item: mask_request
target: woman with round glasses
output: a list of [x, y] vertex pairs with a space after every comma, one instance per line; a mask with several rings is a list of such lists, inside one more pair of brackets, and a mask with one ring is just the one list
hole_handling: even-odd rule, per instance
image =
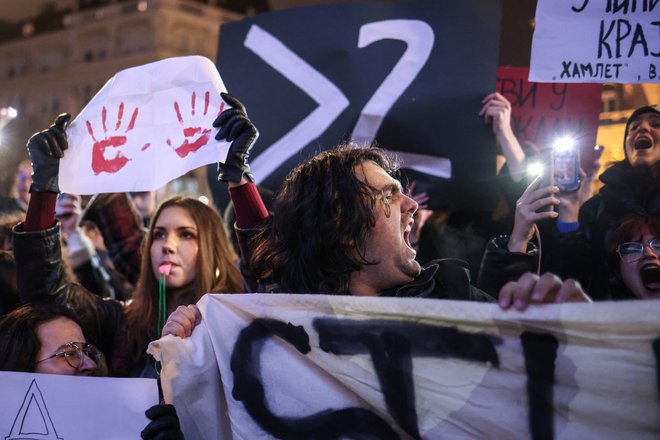
[[660, 217], [632, 215], [625, 217], [618, 228], [614, 232], [610, 241], [610, 256], [609, 261], [612, 273], [611, 282], [619, 289], [630, 297], [645, 299], [660, 299]]
[[87, 376], [94, 374], [101, 365], [100, 352], [92, 345], [87, 343], [75, 316], [67, 308], [51, 305], [26, 305], [15, 310], [0, 320], [0, 370]]
[[[99, 364], [100, 358], [100, 353], [96, 347], [85, 342], [74, 342], [72, 341], [58, 346], [55, 353], [43, 359], [37, 361], [37, 372], [50, 373], [51, 368], [45, 363], [43, 367], [40, 364], [51, 361], [50, 364], [54, 365], [56, 360], [59, 363], [57, 368], [63, 364], [59, 360], [64, 360], [68, 366], [72, 368], [78, 376], [86, 373], [88, 371], [94, 371]], [[48, 326], [61, 326], [63, 323], [54, 322], [43, 325], [44, 329]]]

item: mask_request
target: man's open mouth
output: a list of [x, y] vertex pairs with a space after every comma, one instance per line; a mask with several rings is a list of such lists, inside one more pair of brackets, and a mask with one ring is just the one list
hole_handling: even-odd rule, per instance
[[406, 245], [412, 250], [414, 250], [414, 249], [410, 241], [410, 233], [412, 228], [412, 224], [408, 224], [404, 230], [403, 233], [403, 238]]
[[660, 291], [660, 265], [654, 264], [647, 264], [642, 266], [640, 270], [640, 276], [643, 284], [645, 288], [651, 291]]

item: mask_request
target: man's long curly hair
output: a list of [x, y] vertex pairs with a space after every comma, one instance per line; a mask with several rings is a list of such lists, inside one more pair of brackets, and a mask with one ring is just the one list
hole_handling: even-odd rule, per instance
[[348, 294], [350, 274], [373, 262], [367, 261], [365, 257], [365, 242], [376, 221], [377, 189], [358, 179], [354, 169], [367, 161], [372, 161], [393, 177], [397, 177], [398, 165], [394, 158], [388, 156], [384, 150], [373, 146], [360, 147], [354, 144], [343, 144], [331, 150], [323, 152], [296, 167], [287, 177], [272, 206], [272, 213], [263, 229], [254, 237], [252, 257], [250, 263], [254, 273], [261, 284], [278, 284], [281, 291], [303, 293]]

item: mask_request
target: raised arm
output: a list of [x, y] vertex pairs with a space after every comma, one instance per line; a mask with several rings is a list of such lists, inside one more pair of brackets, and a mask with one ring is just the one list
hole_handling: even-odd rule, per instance
[[85, 334], [91, 342], [102, 350], [109, 360], [113, 357], [114, 337], [122, 323], [123, 315], [120, 303], [112, 301], [105, 301], [89, 292], [81, 286], [73, 283], [66, 276], [62, 259], [60, 232], [60, 224], [55, 222], [55, 202], [59, 189], [58, 184], [59, 162], [68, 146], [65, 131], [70, 116], [66, 114], [59, 116], [51, 127], [32, 136], [28, 142], [27, 147], [33, 166], [33, 181], [26, 222], [18, 224], [13, 231], [14, 248], [17, 270], [17, 284], [22, 302], [53, 302], [70, 307], [79, 319]]
[[17, 225], [14, 229], [14, 249], [17, 266], [17, 285], [23, 302], [36, 300], [48, 300], [58, 293], [67, 282], [61, 258], [60, 231], [55, 221], [55, 205], [58, 192], [59, 162], [68, 146], [65, 130], [70, 118], [70, 114], [60, 114], [50, 128], [34, 134], [28, 141], [27, 147], [33, 169], [30, 201], [28, 207], [25, 222]]
[[229, 94], [223, 93], [222, 97], [232, 108], [226, 110], [214, 121], [213, 127], [220, 129], [214, 139], [219, 140], [225, 139], [232, 142], [224, 163], [218, 163], [218, 180], [228, 183], [230, 196], [234, 205], [236, 216], [235, 230], [237, 235], [241, 259], [241, 271], [251, 290], [256, 289], [256, 282], [251, 275], [249, 267], [249, 259], [251, 255], [250, 239], [256, 229], [269, 215], [255, 184], [248, 161], [250, 151], [257, 139], [259, 134], [256, 128], [248, 118], [244, 105], [238, 100]]
[[496, 92], [488, 95], [482, 100], [483, 106], [479, 114], [484, 117], [485, 123], [491, 123], [493, 131], [506, 159], [512, 180], [518, 183], [524, 176], [525, 171], [524, 166], [525, 154], [516, 137], [511, 127], [511, 104], [504, 96]]

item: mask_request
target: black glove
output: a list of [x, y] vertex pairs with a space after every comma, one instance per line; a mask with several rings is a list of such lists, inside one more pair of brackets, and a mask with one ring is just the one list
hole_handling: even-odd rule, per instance
[[65, 113], [58, 116], [53, 125], [48, 129], [35, 134], [28, 140], [27, 147], [33, 169], [32, 178], [32, 183], [30, 191], [49, 192], [59, 193], [58, 181], [59, 169], [59, 162], [68, 146], [65, 130], [72, 115]]
[[184, 440], [184, 436], [180, 428], [180, 423], [174, 406], [170, 404], [159, 404], [151, 407], [145, 413], [148, 418], [152, 420], [141, 433], [142, 439], [167, 440]]
[[212, 124], [216, 128], [221, 127], [215, 138], [217, 140], [225, 139], [232, 142], [224, 163], [218, 163], [218, 180], [234, 182], [238, 183], [244, 175], [250, 182], [254, 182], [248, 162], [249, 152], [259, 136], [257, 129], [247, 117], [245, 108], [241, 102], [232, 96], [226, 93], [221, 93], [223, 100], [233, 107], [222, 112]]

